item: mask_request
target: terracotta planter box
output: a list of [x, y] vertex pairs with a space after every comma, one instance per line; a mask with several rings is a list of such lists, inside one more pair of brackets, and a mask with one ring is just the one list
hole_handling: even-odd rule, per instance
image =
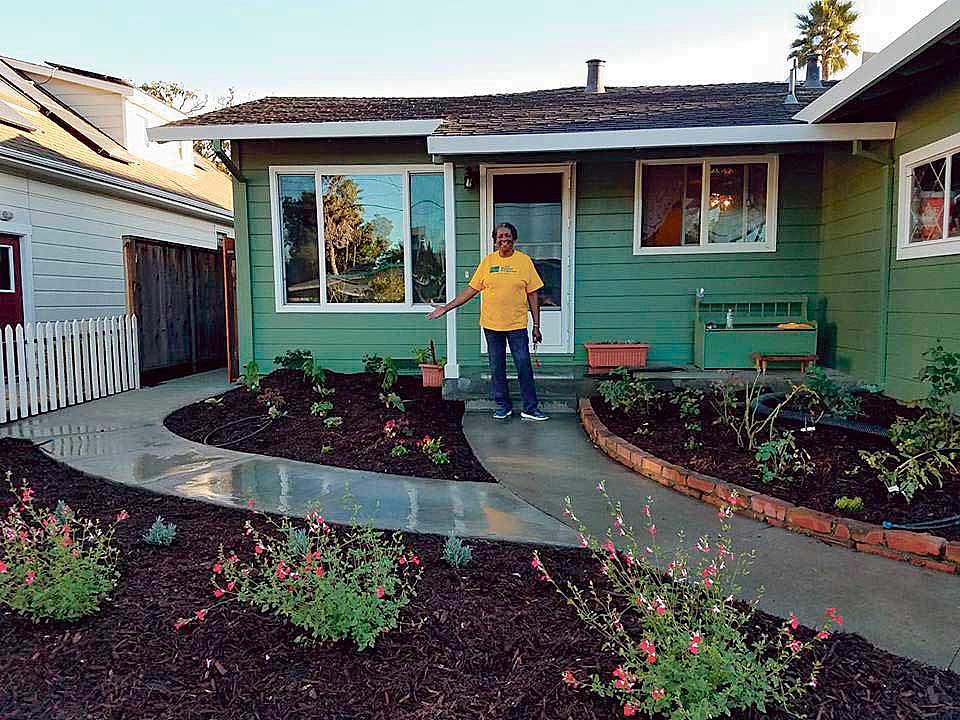
[[442, 387], [444, 378], [444, 373], [443, 366], [439, 365], [425, 364], [420, 365], [422, 373], [423, 387]]
[[650, 345], [646, 343], [584, 343], [587, 353], [588, 370], [605, 370], [619, 367], [642, 368], [646, 366], [648, 352]]

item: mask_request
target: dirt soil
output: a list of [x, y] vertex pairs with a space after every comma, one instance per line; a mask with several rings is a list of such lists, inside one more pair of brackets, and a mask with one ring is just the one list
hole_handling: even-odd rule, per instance
[[[616, 664], [558, 595], [538, 581], [529, 563], [533, 546], [472, 540], [474, 562], [458, 571], [437, 558], [444, 539], [410, 534], [404, 540], [424, 559], [425, 574], [400, 626], [362, 654], [347, 642], [307, 648], [294, 644], [295, 630], [281, 622], [230, 603], [212, 610], [204, 622], [175, 631], [174, 621], [210, 604], [210, 566], [220, 543], [237, 546], [243, 541], [243, 523], [252, 513], [147, 492], [90, 477], [57, 463], [26, 441], [0, 439], [0, 472], [10, 469], [16, 479], [28, 478], [36, 491], [36, 502], [51, 507], [61, 498], [81, 514], [108, 520], [122, 508], [132, 516], [119, 526], [115, 539], [120, 549], [120, 583], [99, 614], [76, 622], [35, 625], [4, 610], [0, 614], [0, 716], [6, 720], [194, 720], [325, 718], [333, 720], [592, 720], [623, 716], [619, 706], [563, 684], [560, 673], [573, 668], [581, 677], [595, 671], [607, 678]], [[819, 720], [949, 718], [960, 712], [960, 676], [882, 652], [855, 634], [838, 633], [817, 647], [816, 657], [825, 664], [818, 683], [793, 710]], [[543, 560], [558, 578], [598, 577], [583, 551], [540, 548]], [[172, 547], [154, 547], [139, 538], [158, 513], [179, 527]], [[756, 628], [782, 628], [783, 620], [759, 613]], [[764, 717], [787, 720], [793, 716], [776, 709]], [[0, 512], [5, 512], [12, 495], [0, 495]], [[763, 717], [753, 712], [733, 716], [738, 720]]]
[[[274, 391], [282, 396], [287, 415], [274, 421], [263, 431], [240, 442], [228, 445], [230, 449], [340, 467], [437, 479], [496, 482], [474, 456], [462, 430], [463, 403], [442, 400], [440, 388], [423, 388], [419, 377], [401, 376], [392, 390], [405, 401], [405, 413], [387, 409], [379, 399], [381, 391], [379, 376], [369, 373], [347, 374], [327, 372], [327, 386], [336, 390], [332, 396], [322, 399], [299, 371], [281, 369], [264, 376], [261, 382], [261, 392]], [[219, 445], [254, 430], [266, 419], [266, 407], [256, 400], [258, 396], [242, 387], [223, 393], [221, 405], [198, 402], [175, 411], [164, 420], [167, 429], [191, 440], [203, 442], [211, 432], [227, 423], [244, 418], [255, 418], [250, 422], [234, 426], [232, 434], [219, 431], [209, 439]], [[442, 447], [449, 455], [449, 465], [436, 465], [415, 446], [426, 435], [442, 439]], [[342, 425], [328, 429], [323, 418], [310, 414], [312, 403], [327, 399], [335, 406], [327, 415], [343, 417]], [[402, 418], [409, 424], [409, 435], [390, 439], [384, 433], [385, 422]], [[410, 451], [405, 457], [390, 457], [391, 449], [401, 440]]]
[[[907, 523], [939, 519], [960, 514], [960, 475], [946, 475], [942, 488], [933, 487], [917, 492], [909, 504], [900, 495], [892, 495], [860, 458], [858, 450], [891, 449], [890, 442], [884, 438], [822, 426], [811, 432], [801, 432], [797, 426], [783, 425], [795, 431], [797, 446], [809, 453], [814, 472], [799, 481], [766, 484], [760, 479], [754, 454], [741, 450], [728, 427], [714, 423], [718, 415], [708, 400], [703, 405], [701, 423], [704, 430], [696, 435], [701, 446], [693, 450], [683, 446], [689, 436], [674, 404], [666, 401], [653, 417], [611, 409], [601, 397], [595, 396], [591, 401], [600, 419], [612, 432], [664, 460], [816, 510], [878, 524], [886, 520], [896, 523]], [[864, 414], [858, 420], [879, 425], [889, 425], [897, 416], [915, 417], [919, 410], [906, 407], [889, 398], [874, 395], [863, 402]], [[842, 512], [833, 505], [842, 496], [863, 498], [864, 510], [858, 513]], [[960, 525], [930, 531], [935, 535], [960, 541]], [[642, 426], [646, 430], [640, 435], [636, 431]]]

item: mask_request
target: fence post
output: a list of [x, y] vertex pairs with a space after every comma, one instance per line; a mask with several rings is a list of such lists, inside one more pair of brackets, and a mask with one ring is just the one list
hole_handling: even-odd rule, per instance
[[[11, 420], [17, 420], [21, 413], [19, 409], [22, 407], [24, 415], [26, 412], [26, 404], [21, 402], [20, 398], [22, 382], [24, 380], [22, 370], [18, 373], [17, 364], [15, 360], [16, 352], [13, 327], [7, 325], [4, 330], [3, 337], [5, 352], [7, 372], [9, 414]], [[25, 399], [25, 391], [22, 395]]]

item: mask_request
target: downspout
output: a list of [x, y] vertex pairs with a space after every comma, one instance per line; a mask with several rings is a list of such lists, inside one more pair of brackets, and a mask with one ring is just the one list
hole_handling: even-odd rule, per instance
[[[234, 159], [225, 151], [221, 140], [213, 140], [214, 154], [233, 176], [233, 199], [236, 269], [237, 276], [236, 291], [237, 348], [239, 365], [242, 366], [254, 359], [253, 339], [251, 262], [248, 223], [247, 181]], [[238, 156], [239, 147], [235, 145]]]
[[882, 241], [881, 251], [880, 296], [878, 331], [878, 352], [877, 383], [882, 386], [886, 384], [887, 368], [889, 311], [890, 304], [891, 265], [894, 219], [893, 186], [895, 178], [894, 163], [892, 156], [892, 143], [887, 143], [883, 154], [864, 149], [863, 141], [854, 140], [852, 150], [853, 157], [860, 157], [881, 165], [883, 176], [883, 206], [881, 235]]

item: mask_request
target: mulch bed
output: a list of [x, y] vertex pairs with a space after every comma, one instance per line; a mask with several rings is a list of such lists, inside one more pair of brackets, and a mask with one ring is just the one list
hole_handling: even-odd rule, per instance
[[[942, 488], [931, 487], [916, 493], [910, 504], [900, 496], [891, 494], [859, 457], [858, 450], [892, 449], [889, 441], [883, 438], [820, 425], [814, 432], [795, 432], [797, 446], [808, 451], [815, 471], [798, 483], [765, 483], [759, 478], [755, 456], [738, 448], [731, 430], [715, 423], [717, 415], [709, 400], [703, 404], [701, 422], [704, 429], [698, 436], [702, 446], [692, 450], [683, 446], [688, 434], [674, 404], [666, 402], [653, 418], [611, 409], [601, 397], [596, 396], [590, 399], [598, 416], [611, 432], [664, 460], [816, 510], [878, 524], [886, 519], [897, 524], [939, 519], [960, 514], [960, 475], [946, 475]], [[913, 418], [920, 412], [917, 408], [903, 406], [890, 398], [874, 395], [864, 397], [861, 421], [886, 426], [899, 416]], [[858, 513], [842, 512], [834, 507], [835, 500], [842, 496], [863, 498], [864, 510]], [[960, 540], [960, 526], [929, 531], [948, 540]], [[641, 435], [635, 431], [643, 424], [647, 431]]]
[[[74, 623], [33, 624], [6, 611], [0, 612], [0, 717], [7, 719], [196, 718], [212, 719], [317, 717], [330, 719], [429, 720], [484, 718], [588, 720], [621, 716], [618, 705], [562, 684], [563, 670], [608, 675], [616, 664], [557, 594], [538, 582], [530, 565], [531, 545], [473, 541], [474, 562], [458, 571], [438, 559], [443, 538], [410, 534], [405, 539], [424, 560], [425, 574], [398, 630], [384, 636], [374, 648], [359, 654], [348, 642], [310, 648], [294, 645], [295, 631], [280, 622], [230, 604], [213, 610], [205, 621], [176, 632], [172, 622], [210, 604], [210, 564], [220, 543], [239, 545], [247, 512], [149, 493], [87, 476], [56, 462], [26, 441], [0, 439], [0, 469], [29, 479], [42, 506], [62, 499], [82, 514], [98, 513], [104, 521], [122, 508], [131, 514], [114, 537], [121, 551], [121, 582], [99, 614]], [[838, 633], [815, 650], [824, 667], [817, 687], [794, 710], [820, 720], [879, 718], [947, 718], [960, 711], [960, 676], [879, 651], [857, 635]], [[583, 551], [543, 548], [540, 555], [556, 577], [582, 580], [595, 572]], [[177, 539], [169, 548], [146, 545], [138, 537], [158, 513], [178, 525]], [[783, 620], [759, 613], [758, 625], [771, 630]], [[776, 709], [765, 717], [785, 719], [792, 716]], [[762, 717], [752, 712], [736, 718]]]
[[[327, 385], [336, 391], [331, 397], [320, 398], [300, 371], [279, 369], [261, 378], [261, 392], [276, 391], [282, 395], [287, 415], [276, 420], [264, 431], [228, 447], [235, 450], [353, 469], [449, 480], [495, 482], [474, 455], [462, 431], [463, 402], [443, 401], [440, 388], [424, 388], [419, 377], [401, 376], [392, 390], [405, 401], [405, 413], [387, 409], [380, 400], [380, 377], [371, 373], [344, 374], [327, 371]], [[199, 402], [177, 410], [164, 420], [170, 431], [202, 443], [210, 432], [229, 422], [252, 416], [265, 416], [265, 407], [257, 401], [257, 395], [241, 387], [222, 394], [223, 403], [216, 405]], [[442, 439], [442, 447], [449, 454], [450, 464], [434, 465], [414, 444], [426, 435]], [[322, 418], [310, 414], [312, 403], [324, 399], [331, 401], [335, 407], [328, 414], [344, 418], [341, 427], [328, 428]], [[402, 416], [408, 421], [412, 436], [390, 439], [384, 435], [384, 423]], [[406, 457], [392, 458], [389, 451], [402, 439], [410, 451]], [[256, 424], [236, 427], [237, 436], [253, 430]], [[233, 438], [219, 433], [211, 438], [216, 444]]]

